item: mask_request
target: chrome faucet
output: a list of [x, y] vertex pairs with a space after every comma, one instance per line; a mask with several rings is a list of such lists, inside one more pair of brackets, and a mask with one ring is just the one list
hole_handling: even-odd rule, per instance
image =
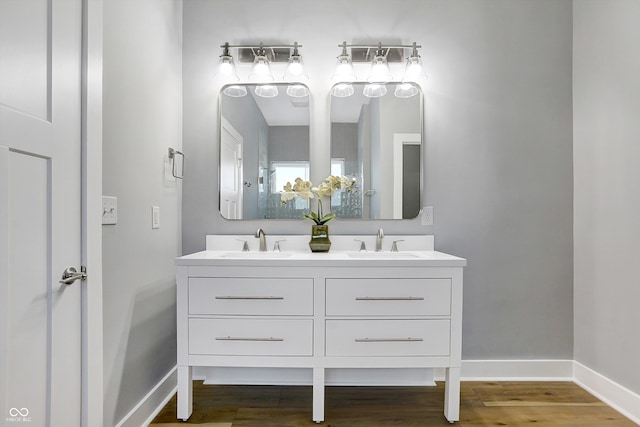
[[260, 228], [256, 231], [255, 236], [255, 238], [259, 238], [259, 251], [261, 252], [265, 252], [267, 251], [266, 246], [266, 240], [264, 231]]
[[375, 251], [377, 252], [382, 251], [382, 240], [384, 237], [384, 233], [382, 229], [383, 228], [379, 228], [376, 237], [376, 247]]

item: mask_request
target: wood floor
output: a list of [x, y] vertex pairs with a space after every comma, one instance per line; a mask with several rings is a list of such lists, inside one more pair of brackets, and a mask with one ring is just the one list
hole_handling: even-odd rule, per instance
[[[218, 427], [277, 427], [312, 426], [336, 427], [451, 426], [443, 416], [444, 384], [440, 383], [435, 387], [326, 387], [325, 423], [317, 424], [311, 421], [312, 387], [294, 386], [220, 386], [204, 385], [197, 380], [194, 384], [194, 412], [187, 424], [209, 424]], [[637, 425], [571, 382], [463, 382], [461, 388], [461, 421], [452, 425], [460, 427], [493, 426], [615, 427], [632, 427]], [[177, 423], [175, 395], [153, 421], [152, 426]]]

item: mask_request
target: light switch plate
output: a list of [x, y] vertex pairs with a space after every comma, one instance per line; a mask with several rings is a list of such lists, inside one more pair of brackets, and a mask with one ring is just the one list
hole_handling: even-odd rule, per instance
[[159, 229], [160, 227], [160, 210], [159, 206], [152, 206], [152, 229]]
[[433, 207], [431, 206], [424, 206], [422, 209], [422, 216], [421, 221], [422, 225], [426, 226], [433, 225]]
[[102, 196], [102, 225], [113, 225], [117, 224], [117, 198], [109, 196]]

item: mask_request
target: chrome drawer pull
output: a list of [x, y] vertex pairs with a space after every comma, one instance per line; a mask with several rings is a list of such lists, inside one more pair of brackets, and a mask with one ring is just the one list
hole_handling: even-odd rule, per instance
[[425, 340], [422, 338], [413, 338], [409, 337], [407, 338], [363, 338], [355, 339], [355, 342], [421, 342]]
[[272, 337], [258, 338], [238, 337], [234, 337], [228, 336], [226, 337], [216, 337], [215, 340], [224, 341], [246, 341], [275, 342], [284, 341], [284, 338], [276, 338]]
[[284, 297], [276, 296], [216, 296], [215, 299], [226, 300], [284, 300]]
[[355, 300], [358, 301], [421, 301], [425, 299], [424, 297], [414, 297], [408, 296], [410, 297], [356, 297]]

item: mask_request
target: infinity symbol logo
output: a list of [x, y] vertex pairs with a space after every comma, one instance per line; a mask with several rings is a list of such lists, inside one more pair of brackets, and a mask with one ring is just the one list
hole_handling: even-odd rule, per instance
[[9, 414], [11, 417], [15, 417], [20, 416], [25, 417], [29, 414], [29, 410], [27, 408], [23, 408], [19, 409], [14, 407], [9, 410]]

